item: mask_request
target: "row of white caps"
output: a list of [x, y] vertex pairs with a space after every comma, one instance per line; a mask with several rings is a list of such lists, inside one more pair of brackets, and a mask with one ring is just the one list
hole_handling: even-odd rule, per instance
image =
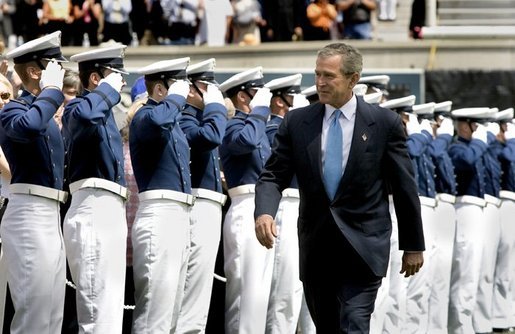
[[438, 103], [433, 102], [415, 105], [416, 95], [411, 95], [405, 97], [389, 100], [380, 104], [380, 106], [389, 109], [399, 111], [408, 111], [420, 116], [429, 116], [435, 114], [445, 114], [455, 119], [462, 120], [475, 120], [504, 121], [511, 121], [514, 117], [514, 108], [508, 108], [501, 111], [497, 108], [480, 107], [468, 108], [463, 108], [452, 110], [452, 101], [446, 101]]

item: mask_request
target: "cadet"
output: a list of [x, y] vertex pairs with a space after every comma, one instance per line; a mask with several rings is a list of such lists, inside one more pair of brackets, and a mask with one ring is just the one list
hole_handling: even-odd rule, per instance
[[474, 329], [476, 333], [492, 332], [493, 328], [493, 293], [498, 288], [493, 285], [495, 280], [499, 246], [501, 238], [501, 223], [500, 212], [501, 200], [499, 197], [501, 186], [501, 173], [502, 169], [499, 157], [503, 149], [502, 144], [498, 139], [500, 135], [500, 127], [499, 122], [504, 121], [510, 121], [513, 117], [513, 112], [509, 110], [498, 112], [498, 108], [493, 108], [493, 115], [486, 127], [487, 131], [487, 138], [488, 150], [484, 156], [485, 168], [485, 194], [484, 196], [486, 203], [484, 210], [485, 229], [482, 236], [483, 242], [482, 257], [476, 303], [472, 316]]
[[6, 104], [0, 114], [1, 127], [0, 132], [0, 144], [8, 160], [12, 174], [9, 204], [3, 217], [0, 232], [3, 244], [2, 248], [7, 274], [7, 278], [14, 306], [15, 312], [11, 325], [11, 333], [57, 333], [61, 331], [64, 304], [66, 260], [60, 225], [59, 202], [65, 202], [67, 193], [63, 192], [64, 144], [58, 127], [53, 117], [59, 107], [64, 100], [62, 90], [64, 71], [59, 63], [66, 60], [61, 53], [60, 45], [61, 31], [56, 32], [26, 43], [14, 49], [7, 54], [5, 58], [14, 60], [14, 69], [23, 82], [24, 90], [18, 100], [12, 100]]
[[[407, 282], [403, 277], [395, 274], [401, 271], [401, 261], [399, 260], [402, 254], [399, 250], [397, 215], [396, 214], [392, 196], [389, 194], [389, 209], [392, 222], [392, 232], [390, 240], [390, 250], [389, 269], [378, 292], [376, 300], [376, 309], [372, 316], [371, 326], [374, 325], [377, 332], [386, 333], [400, 333], [404, 323], [406, 310]], [[380, 106], [401, 114], [403, 118], [403, 122], [406, 123], [407, 117], [403, 111], [410, 111], [416, 100], [415, 94], [403, 97], [381, 102]], [[408, 147], [414, 144], [413, 138], [408, 137], [406, 142]], [[414, 173], [418, 172], [414, 165]], [[384, 297], [384, 289], [388, 294]]]
[[250, 333], [264, 333], [271, 280], [273, 252], [262, 247], [256, 238], [254, 226], [254, 187], [259, 175], [271, 152], [270, 145], [266, 133], [266, 123], [270, 114], [270, 105], [271, 94], [268, 88], [264, 88], [262, 68], [258, 67], [236, 74], [221, 84], [220, 88], [232, 101], [236, 109], [234, 117], [228, 121], [225, 136], [219, 149], [231, 201], [231, 205], [226, 215], [223, 228], [224, 268], [227, 280], [225, 306], [225, 328], [227, 334]]
[[[499, 242], [498, 255], [494, 280], [493, 308], [492, 321], [494, 329], [497, 331], [503, 330], [508, 332], [508, 328], [515, 325], [515, 318], [512, 318], [515, 308], [514, 299], [515, 290], [511, 287], [515, 286], [515, 277], [514, 273], [515, 267], [512, 265], [515, 261], [514, 257], [515, 237], [515, 224], [513, 224], [513, 218], [515, 215], [515, 125], [508, 118], [501, 121], [501, 136], [504, 140], [499, 158], [501, 163], [502, 171], [500, 196], [501, 200], [500, 213], [500, 217], [501, 237]], [[509, 108], [503, 111], [508, 112], [513, 119], [513, 108]]]
[[[432, 260], [433, 255], [436, 251], [435, 242], [435, 233], [434, 229], [436, 216], [435, 210], [436, 204], [436, 196], [434, 175], [435, 171], [435, 167], [429, 154], [429, 149], [430, 145], [433, 140], [433, 129], [430, 122], [434, 117], [433, 113], [435, 103], [430, 103], [413, 105], [406, 128], [409, 135], [408, 142], [408, 150], [411, 158], [415, 165], [415, 172], [421, 206], [421, 212], [426, 244], [427, 260], [427, 265], [418, 275], [411, 277], [408, 281], [407, 291], [406, 320], [403, 327], [405, 332], [409, 333], [428, 332], [429, 299], [430, 299], [432, 271], [435, 264]], [[410, 143], [417, 143], [411, 146]]]
[[483, 236], [487, 227], [484, 220], [485, 194], [485, 169], [484, 156], [487, 150], [487, 132], [485, 126], [479, 123], [492, 116], [490, 108], [464, 108], [451, 111], [451, 116], [456, 120], [457, 140], [450, 146], [449, 151], [456, 173], [457, 188], [456, 209], [456, 229], [451, 276], [451, 288], [450, 292], [448, 328], [450, 333], [474, 333], [472, 318], [472, 313], [475, 307], [479, 281], [483, 242]]
[[456, 215], [454, 206], [456, 193], [456, 183], [453, 164], [447, 151], [453, 139], [454, 127], [450, 117], [452, 105], [450, 100], [435, 104], [434, 119], [436, 123], [435, 137], [429, 146], [428, 151], [435, 166], [435, 180], [436, 200], [434, 230], [435, 251], [431, 262], [439, 264], [432, 267], [431, 287], [429, 311], [429, 319], [428, 332], [446, 334], [447, 332], [449, 297], [452, 261], [456, 223]]
[[190, 145], [190, 167], [191, 173], [192, 193], [195, 197], [195, 202], [191, 212], [191, 235], [189, 257], [184, 294], [176, 333], [205, 332], [210, 303], [215, 265], [221, 234], [222, 210], [226, 197], [222, 192], [221, 174], [218, 147], [222, 143], [227, 121], [227, 111], [222, 94], [219, 89], [214, 75], [215, 59], [212, 58], [187, 67], [188, 78], [191, 82], [190, 93], [180, 121], [180, 125]]
[[[297, 226], [299, 207], [299, 194], [297, 181], [295, 177], [290, 186], [284, 190], [275, 219], [277, 228], [277, 236], [274, 248], [273, 274], [269, 300], [266, 324], [266, 333], [295, 333], [302, 301], [303, 289], [299, 271], [299, 246]], [[269, 88], [272, 95], [270, 107], [272, 113], [266, 127], [266, 133], [272, 145], [276, 132], [284, 117], [289, 110], [308, 105], [310, 103], [300, 94], [301, 74], [293, 75], [279, 78], [266, 83], [265, 87]]]
[[63, 131], [67, 139], [70, 188], [72, 200], [63, 225], [68, 261], [72, 277], [77, 287], [77, 314], [80, 333], [120, 333], [122, 328], [126, 258], [126, 245], [127, 229], [125, 207], [127, 192], [125, 185], [122, 140], [112, 112], [112, 107], [120, 102], [120, 92], [125, 83], [121, 75], [126, 73], [123, 68], [124, 45], [120, 44], [72, 55], [71, 60], [78, 63], [79, 75], [84, 91], [82, 95], [69, 102], [63, 114]]
[[140, 69], [138, 73], [145, 76], [145, 82], [149, 96], [148, 102], [137, 111], [130, 125], [129, 139], [132, 164], [139, 191], [139, 206], [132, 229], [133, 261], [136, 306], [133, 315], [132, 333], [174, 333], [178, 321], [177, 316], [184, 288], [190, 238], [190, 209], [193, 202], [189, 164], [190, 156], [188, 142], [178, 123], [190, 89], [185, 72], [191, 58], [186, 57], [178, 59], [159, 61]]

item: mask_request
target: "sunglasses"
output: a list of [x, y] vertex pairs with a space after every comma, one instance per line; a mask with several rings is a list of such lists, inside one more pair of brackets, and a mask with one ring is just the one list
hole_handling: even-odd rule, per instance
[[4, 92], [0, 93], [0, 98], [3, 100], [7, 100], [9, 99], [11, 95], [10, 92]]

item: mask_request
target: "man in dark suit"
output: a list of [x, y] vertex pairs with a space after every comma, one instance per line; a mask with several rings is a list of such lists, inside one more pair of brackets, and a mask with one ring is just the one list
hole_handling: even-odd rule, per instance
[[[424, 242], [419, 203], [412, 165], [407, 152], [405, 135], [400, 117], [392, 111], [365, 103], [363, 99], [354, 95], [352, 89], [359, 79], [362, 68], [362, 56], [351, 46], [341, 43], [329, 44], [318, 52], [315, 71], [317, 91], [321, 102], [288, 113], [279, 128], [273, 144], [273, 151], [256, 185], [255, 213], [257, 238], [264, 247], [271, 248], [277, 233], [274, 219], [283, 190], [289, 185], [293, 175], [297, 176], [300, 195], [300, 204], [298, 224], [300, 252], [300, 273], [305, 291], [307, 303], [319, 333], [367, 333], [377, 291], [387, 270], [392, 226], [388, 206], [388, 188], [392, 191], [399, 227], [399, 248], [404, 250], [401, 273], [408, 277], [419, 271], [423, 263]], [[332, 171], [337, 171], [339, 181], [328, 180]], [[332, 161], [339, 156], [341, 161]]]

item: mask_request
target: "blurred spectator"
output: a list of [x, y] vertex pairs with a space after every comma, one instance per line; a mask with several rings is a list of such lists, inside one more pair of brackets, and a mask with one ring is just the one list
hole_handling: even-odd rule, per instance
[[[99, 45], [99, 41], [98, 37], [99, 31], [99, 23], [102, 19], [102, 9], [101, 0], [72, 0], [73, 8], [75, 31], [76, 35], [73, 41], [73, 45], [78, 46], [95, 46]], [[84, 35], [87, 34], [88, 41], [84, 44]]]
[[[8, 162], [1, 148], [0, 149], [0, 220], [3, 215], [8, 201], [9, 194], [9, 190], [8, 186], [11, 180], [11, 174]], [[5, 104], [9, 102], [13, 95], [13, 89], [11, 84], [7, 78], [4, 75], [0, 74], [0, 111]], [[6, 320], [9, 319], [10, 321], [10, 317], [6, 313]], [[0, 330], [2, 329], [0, 326]]]
[[71, 45], [73, 35], [72, 28], [73, 19], [72, 12], [72, 5], [71, 0], [43, 0], [41, 23], [43, 26], [43, 31], [48, 34], [59, 30], [62, 32], [61, 37], [61, 46], [67, 46]]
[[372, 37], [371, 13], [377, 8], [376, 0], [337, 0], [337, 9], [343, 12], [343, 20], [344, 26], [343, 37], [353, 39], [371, 39]]
[[19, 36], [18, 45], [23, 44], [23, 42], [35, 39], [41, 36], [44, 32], [40, 28], [40, 20], [38, 16], [38, 10], [42, 8], [42, 0], [18, 0], [17, 5], [16, 12], [14, 13], [13, 22], [17, 22], [13, 26], [15, 35]]
[[6, 76], [9, 80], [13, 88], [13, 97], [11, 98], [18, 98], [18, 97], [21, 93], [22, 87], [22, 83], [21, 79], [18, 74], [14, 71], [10, 70], [11, 71], [8, 71]]
[[161, 4], [165, 18], [168, 18], [168, 30], [167, 37], [172, 45], [193, 45], [195, 41], [195, 37], [197, 33], [200, 17], [199, 12], [201, 9], [199, 0], [161, 0]]
[[233, 9], [229, 0], [203, 0], [204, 7], [203, 16], [201, 17], [199, 31], [197, 38], [197, 43], [201, 45], [206, 44], [209, 46], [222, 46], [229, 42], [230, 29], [233, 15]]
[[261, 6], [257, 0], [231, 0], [234, 12], [233, 20], [232, 21], [233, 43], [243, 45], [252, 45], [259, 44], [261, 41], [259, 26], [266, 24], [261, 15]]
[[378, 0], [379, 4], [379, 9], [378, 20], [383, 21], [394, 21], [396, 18], [397, 0]]
[[160, 0], [132, 0], [132, 10], [130, 16], [130, 21], [131, 19], [133, 33], [136, 33], [139, 43], [139, 45], [151, 45], [162, 44], [168, 33], [168, 20], [164, 16], [164, 15]]
[[412, 6], [411, 17], [409, 27], [409, 35], [414, 39], [422, 39], [421, 32], [421, 28], [425, 25], [426, 9], [426, 0], [413, 0]]
[[337, 16], [337, 12], [334, 5], [330, 4], [328, 0], [316, 0], [307, 6], [306, 13], [309, 23], [305, 28], [304, 35], [304, 40], [331, 40], [331, 30], [335, 24]]
[[132, 267], [132, 242], [131, 237], [132, 227], [136, 214], [139, 203], [138, 194], [138, 189], [135, 178], [130, 157], [129, 142], [129, 126], [136, 112], [148, 101], [146, 97], [135, 101], [128, 109], [126, 123], [120, 131], [123, 141], [124, 161], [125, 179], [129, 193], [126, 205], [126, 216], [128, 229], [127, 240], [127, 258], [126, 263], [128, 267]]
[[125, 45], [130, 45], [132, 40], [132, 35], [130, 25], [129, 15], [132, 9], [132, 5], [131, 0], [102, 0], [102, 6], [104, 13], [103, 42], [107, 42], [113, 40], [121, 43]]
[[70, 69], [65, 69], [65, 74], [63, 80], [63, 86], [62, 91], [64, 96], [64, 100], [61, 106], [54, 115], [54, 118], [60, 129], [62, 128], [62, 116], [64, 109], [68, 102], [75, 98], [80, 91], [82, 91], [82, 87], [79, 76], [78, 72]]
[[273, 41], [289, 41], [302, 39], [303, 33], [301, 25], [303, 21], [302, 20], [306, 15], [306, 8], [304, 0], [264, 0], [264, 11], [267, 24], [267, 39]]
[[[10, 36], [14, 36], [13, 27], [12, 17], [16, 10], [16, 5], [15, 0], [0, 0], [0, 22], [1, 36], [4, 42], [4, 44], [8, 45]], [[14, 47], [14, 45], [9, 45], [9, 47]]]

